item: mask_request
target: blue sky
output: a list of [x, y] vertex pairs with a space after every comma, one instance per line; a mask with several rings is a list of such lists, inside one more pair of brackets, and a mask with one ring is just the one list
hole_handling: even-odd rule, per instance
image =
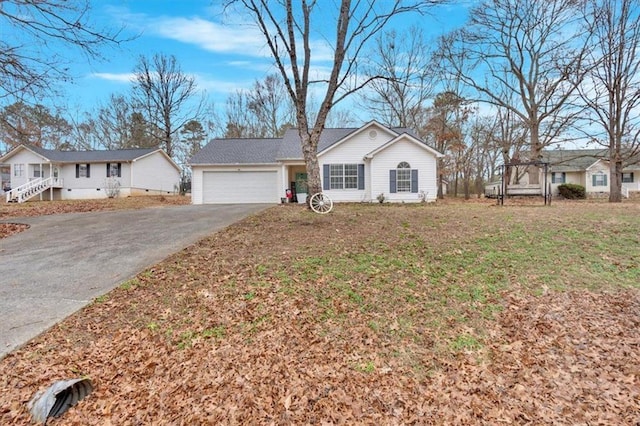
[[[88, 63], [80, 58], [69, 58], [74, 62], [70, 72], [75, 78], [74, 84], [64, 88], [68, 98], [65, 103], [73, 108], [89, 110], [108, 99], [110, 93], [125, 93], [130, 86], [131, 74], [140, 55], [152, 56], [155, 52], [175, 56], [184, 72], [194, 76], [200, 89], [205, 90], [218, 108], [223, 107], [228, 94], [236, 90], [250, 87], [254, 81], [276, 71], [268, 54], [262, 34], [258, 32], [249, 19], [235, 15], [225, 14], [216, 0], [106, 0], [93, 2], [91, 21], [115, 28], [125, 26], [124, 36], [138, 35], [137, 39], [123, 44], [121, 48], [111, 48], [104, 51], [109, 61]], [[432, 16], [407, 16], [394, 22], [397, 28], [408, 27], [415, 23], [422, 25], [427, 32], [428, 37], [435, 37], [462, 24], [466, 15], [466, 5], [462, 4], [438, 8]], [[335, 6], [335, 2], [328, 0], [320, 0], [321, 5]], [[323, 47], [317, 46], [316, 52], [323, 52]], [[322, 66], [322, 61], [318, 61], [316, 66]]]
[[[124, 93], [129, 90], [132, 72], [140, 55], [153, 56], [156, 52], [175, 56], [184, 72], [194, 76], [200, 89], [205, 90], [218, 109], [222, 108], [228, 95], [236, 90], [250, 87], [254, 81], [276, 71], [266, 48], [263, 37], [253, 26], [248, 18], [223, 12], [218, 0], [106, 0], [92, 2], [91, 21], [113, 28], [124, 26], [123, 37], [138, 36], [135, 40], [123, 44], [120, 48], [110, 48], [103, 51], [108, 61], [87, 63], [81, 56], [68, 58], [72, 61], [71, 73], [74, 77], [74, 82], [62, 87], [67, 99], [62, 102], [72, 109], [89, 110], [106, 101], [111, 93]], [[432, 16], [413, 16], [394, 21], [397, 27], [407, 27], [414, 23], [420, 24], [425, 30], [428, 38], [437, 36], [464, 23], [468, 2], [461, 2], [435, 10]], [[322, 6], [335, 6], [335, 0], [320, 0]], [[315, 64], [321, 68], [321, 60]], [[318, 48], [316, 55], [323, 50]]]

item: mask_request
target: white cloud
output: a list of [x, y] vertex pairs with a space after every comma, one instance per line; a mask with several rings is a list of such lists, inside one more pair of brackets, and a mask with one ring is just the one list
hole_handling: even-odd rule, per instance
[[264, 56], [264, 50], [265, 43], [263, 35], [255, 28], [249, 26], [243, 27], [230, 27], [199, 18], [171, 17], [152, 18], [147, 30], [165, 38], [196, 45], [205, 50], [220, 53], [240, 53], [251, 56]]
[[96, 78], [113, 82], [126, 83], [132, 83], [135, 79], [135, 74], [131, 73], [93, 73], [89, 76]]

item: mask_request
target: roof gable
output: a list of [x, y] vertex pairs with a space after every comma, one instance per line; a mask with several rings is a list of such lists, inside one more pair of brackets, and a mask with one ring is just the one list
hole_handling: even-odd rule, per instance
[[379, 153], [401, 140], [406, 140], [429, 152], [437, 158], [445, 157], [444, 155], [431, 147], [422, 141], [411, 135], [407, 133], [402, 133], [389, 141], [373, 150], [365, 155], [364, 157], [370, 159]]
[[318, 148], [318, 154], [319, 156], [326, 153], [331, 150], [334, 149], [343, 144], [346, 143], [353, 138], [367, 131], [375, 138], [378, 131], [382, 131], [386, 133], [391, 134], [392, 137], [396, 137], [399, 134], [396, 130], [386, 127], [379, 123], [375, 121], [371, 121], [357, 129], [353, 129], [349, 134], [342, 138], [336, 141], [330, 145], [323, 148], [322, 150], [320, 146]]

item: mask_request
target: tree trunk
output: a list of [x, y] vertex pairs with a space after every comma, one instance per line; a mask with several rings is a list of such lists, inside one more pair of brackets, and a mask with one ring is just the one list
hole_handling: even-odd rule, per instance
[[622, 202], [622, 168], [623, 168], [621, 160], [616, 160], [612, 158], [610, 162], [610, 185], [609, 202]]
[[319, 164], [316, 153], [317, 151], [317, 146], [319, 139], [319, 133], [314, 139], [314, 133], [309, 134], [301, 129], [299, 129], [300, 136], [302, 144], [303, 154], [306, 166], [308, 191], [307, 202], [308, 205], [312, 195], [317, 193], [322, 192]]
[[443, 171], [442, 173], [444, 161], [440, 158], [437, 159], [438, 165], [438, 181], [437, 198], [440, 199], [444, 199], [443, 182]]
[[[531, 136], [531, 156], [530, 161], [537, 161], [541, 160], [542, 156], [542, 151], [543, 147], [539, 139], [539, 127], [536, 123], [530, 126]], [[540, 166], [528, 166], [528, 180], [529, 184], [536, 185], [540, 184]]]

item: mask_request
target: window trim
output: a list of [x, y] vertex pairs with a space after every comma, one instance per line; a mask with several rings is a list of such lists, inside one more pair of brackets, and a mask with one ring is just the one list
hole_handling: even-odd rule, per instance
[[[90, 163], [76, 163], [76, 178], [80, 179], [89, 178], [90, 178]], [[81, 171], [82, 167], [80, 166], [87, 166], [83, 169], [86, 170], [84, 177], [83, 175], [82, 177]]]
[[608, 187], [607, 176], [606, 174], [602, 172], [597, 172], [599, 173], [594, 173], [592, 176], [592, 186], [595, 187]]
[[566, 182], [566, 173], [564, 172], [552, 172], [552, 177], [551, 175], [552, 180], [552, 184], [565, 184]]
[[[413, 172], [409, 163], [404, 161], [399, 163], [396, 167], [396, 181], [395, 179], [396, 187], [396, 193], [412, 193], [412, 180], [411, 176]], [[402, 183], [402, 190], [400, 187]], [[401, 176], [401, 174], [407, 176]]]
[[120, 177], [121, 177], [122, 170], [122, 166], [120, 162], [109, 162], [111, 163], [106, 163], [106, 172], [107, 178]]
[[[403, 194], [414, 193], [419, 193], [419, 169], [415, 169], [411, 167], [409, 163], [404, 161], [399, 163], [395, 168], [389, 170], [389, 193], [399, 193]], [[409, 191], [398, 191], [397, 179], [398, 171], [401, 170], [410, 170], [410, 187]], [[405, 163], [408, 167], [404, 167]]]
[[[323, 165], [324, 179], [323, 189], [327, 190], [348, 191], [364, 190], [364, 164], [356, 163], [332, 163]], [[350, 173], [347, 174], [348, 167]]]
[[23, 163], [15, 163], [13, 166], [13, 177], [24, 177], [24, 172], [25, 164]]

